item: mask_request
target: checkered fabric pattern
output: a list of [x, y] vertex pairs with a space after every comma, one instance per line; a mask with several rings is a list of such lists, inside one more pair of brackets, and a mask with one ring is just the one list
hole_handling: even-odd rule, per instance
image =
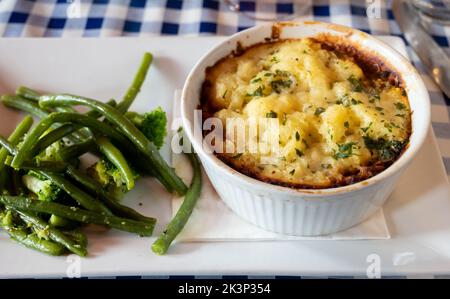
[[[263, 22], [249, 17], [249, 15], [268, 18], [288, 16], [295, 12], [297, 20], [315, 20], [335, 23], [353, 27], [371, 34], [382, 35], [392, 35], [402, 37], [407, 44], [391, 11], [391, 0], [299, 0], [295, 1], [281, 0], [239, 1], [241, 13], [233, 12], [229, 6], [229, 1], [205, 0], [94, 0], [0, 0], [0, 36], [7, 37], [89, 37], [177, 35], [190, 36], [229, 35]], [[442, 94], [426, 73], [413, 51], [408, 47], [409, 54], [414, 64], [422, 74], [430, 94], [432, 107], [432, 123], [440, 148], [448, 176], [450, 172], [450, 99]], [[446, 28], [435, 24], [430, 24], [427, 29], [436, 42], [450, 55], [450, 27]], [[144, 277], [139, 276], [122, 278], [172, 278], [170, 277]], [[193, 275], [185, 278], [198, 278]], [[405, 277], [386, 277], [390, 278], [407, 278]], [[373, 7], [378, 4], [379, 10]], [[286, 278], [273, 276], [272, 278]]]

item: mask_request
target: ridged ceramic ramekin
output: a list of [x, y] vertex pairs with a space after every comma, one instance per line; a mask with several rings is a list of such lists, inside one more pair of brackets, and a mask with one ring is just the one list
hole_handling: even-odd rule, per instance
[[[318, 22], [290, 22], [263, 25], [245, 30], [230, 37], [203, 56], [190, 73], [186, 81], [182, 95], [181, 111], [184, 129], [200, 159], [212, 183], [222, 199], [234, 212], [245, 220], [267, 230], [283, 234], [308, 236], [328, 234], [343, 230], [362, 222], [377, 211], [389, 197], [402, 173], [418, 151], [426, 138], [430, 121], [430, 110], [429, 97], [425, 86], [418, 73], [406, 58], [392, 48], [368, 34], [343, 26]], [[335, 188], [314, 190], [306, 189], [293, 189], [262, 182], [247, 176], [235, 170], [224, 163], [213, 154], [203, 148], [201, 128], [196, 128], [200, 132], [194, 132], [194, 111], [199, 105], [201, 87], [205, 77], [205, 69], [241, 46], [245, 47], [264, 42], [273, 37], [275, 32], [279, 39], [313, 37], [322, 33], [343, 38], [378, 57], [389, 64], [401, 77], [407, 92], [412, 112], [412, 133], [408, 147], [397, 161], [384, 171], [373, 177], [351, 185]]]

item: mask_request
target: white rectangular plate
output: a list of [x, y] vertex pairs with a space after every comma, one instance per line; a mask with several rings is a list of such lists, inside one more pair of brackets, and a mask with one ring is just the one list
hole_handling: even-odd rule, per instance
[[[180, 274], [211, 275], [235, 274], [258, 275], [347, 275], [364, 276], [371, 263], [379, 264], [382, 275], [425, 275], [450, 273], [450, 201], [449, 186], [433, 133], [431, 131], [424, 147], [406, 172], [384, 209], [392, 238], [388, 240], [356, 241], [319, 241], [185, 243], [174, 246], [165, 257], [152, 254], [150, 247], [154, 238], [141, 238], [133, 235], [112, 230], [107, 232], [94, 232], [90, 234], [89, 257], [81, 259], [81, 276], [156, 275]], [[133, 108], [138, 111], [147, 111], [159, 105], [170, 113], [174, 89], [181, 88], [190, 69], [202, 54], [219, 42], [223, 38], [164, 38], [63, 39], [0, 39], [0, 93], [12, 93], [19, 84], [53, 92], [69, 92], [105, 100], [112, 98], [120, 99], [131, 81], [144, 51], [151, 51], [155, 57], [149, 76]], [[71, 261], [64, 257], [49, 257], [16, 244], [2, 232], [0, 236], [0, 277], [44, 277], [65, 276]], [[170, 196], [151, 178], [140, 182], [137, 188], [127, 195], [125, 203], [159, 220], [155, 233], [159, 233], [170, 218]], [[5, 135], [13, 129], [23, 115], [2, 107], [0, 109], [0, 134]], [[404, 48], [401, 39], [384, 37], [389, 44], [400, 49]], [[163, 150], [165, 158], [170, 156], [166, 146]]]

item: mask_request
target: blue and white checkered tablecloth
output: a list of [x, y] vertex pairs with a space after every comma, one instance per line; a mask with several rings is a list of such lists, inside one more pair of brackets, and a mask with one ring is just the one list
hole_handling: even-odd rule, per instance
[[[228, 35], [261, 23], [264, 21], [256, 21], [244, 14], [231, 11], [225, 1], [209, 0], [93, 0], [0, 0], [0, 36], [7, 37], [87, 37], [176, 35], [191, 36]], [[391, 10], [391, 0], [299, 0], [295, 1], [283, 0], [265, 0], [261, 1], [239, 1], [241, 9], [251, 14], [264, 17], [289, 15], [295, 7], [302, 6], [301, 12], [296, 18], [300, 20], [315, 20], [335, 23], [353, 27], [372, 34], [400, 36], [404, 39]], [[432, 123], [440, 148], [448, 176], [450, 172], [450, 99], [442, 94], [426, 73], [413, 51], [408, 46], [408, 52], [415, 65], [422, 74], [431, 96], [432, 110]], [[450, 55], [450, 27], [446, 28], [432, 23], [427, 29], [439, 45]], [[370, 18], [367, 14], [373, 14]]]

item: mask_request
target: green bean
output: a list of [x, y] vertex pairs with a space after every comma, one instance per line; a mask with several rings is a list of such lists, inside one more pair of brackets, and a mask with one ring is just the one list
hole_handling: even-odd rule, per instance
[[[11, 146], [15, 146], [19, 143], [21, 139], [28, 131], [31, 127], [33, 123], [33, 118], [29, 115], [28, 115], [24, 117], [24, 118], [16, 127], [9, 137], [8, 140]], [[4, 148], [0, 148], [0, 173], [1, 173], [4, 167], [4, 163], [7, 155], [8, 155], [8, 150]]]
[[[14, 97], [16, 101], [19, 97], [23, 98], [27, 100], [38, 102], [41, 95], [41, 94], [34, 90], [30, 88], [24, 86], [20, 86], [16, 91], [16, 96], [18, 97], [10, 96], [3, 96], [8, 98], [8, 102], [14, 98], [12, 97]], [[87, 113], [87, 115], [94, 118], [98, 118], [102, 116], [95, 110], [92, 110]], [[61, 112], [75, 112], [77, 111], [68, 107], [62, 107], [57, 109]], [[113, 107], [117, 107], [117, 103], [114, 99], [110, 99], [107, 103], [109, 105]], [[46, 116], [42, 114], [42, 116], [36, 115], [35, 116], [42, 118]], [[25, 109], [18, 108], [18, 109], [23, 110]], [[37, 105], [35, 107], [39, 108]], [[17, 107], [12, 107], [15, 108]]]
[[135, 76], [131, 86], [130, 86], [121, 102], [118, 105], [117, 109], [122, 113], [126, 112], [129, 108], [135, 99], [141, 88], [153, 59], [153, 57], [151, 53], [146, 52], [143, 57], [138, 71]]
[[133, 189], [135, 184], [134, 179], [134, 175], [127, 162], [120, 151], [107, 139], [109, 138], [101, 137], [96, 138], [96, 142], [100, 150], [112, 164], [116, 166], [116, 167], [122, 175], [125, 182], [128, 190]]
[[56, 185], [63, 190], [68, 194], [82, 206], [88, 210], [92, 211], [106, 214], [111, 215], [111, 211], [101, 202], [95, 198], [94, 198], [79, 188], [74, 185], [69, 181], [63, 177], [57, 174], [43, 171], [39, 170], [35, 171], [46, 178], [50, 180]]
[[54, 227], [63, 228], [68, 228], [72, 227], [77, 224], [72, 221], [62, 217], [54, 215], [52, 215], [50, 216], [48, 223]]
[[[99, 118], [103, 115], [102, 114], [95, 110], [91, 110], [85, 115], [89, 115], [87, 116], [95, 118]], [[106, 104], [111, 106], [112, 107], [117, 107], [117, 103], [114, 99], [110, 99]]]
[[7, 153], [8, 153], [13, 155], [17, 153], [17, 149], [10, 144], [4, 137], [0, 136], [0, 145], [3, 146], [1, 147], [7, 151]]
[[52, 113], [38, 123], [27, 135], [22, 144], [22, 145], [17, 153], [14, 157], [12, 163], [12, 167], [16, 168], [20, 168], [20, 166], [25, 160], [29, 160], [36, 144], [40, 137], [52, 124], [57, 123], [71, 122], [80, 125], [88, 127], [115, 140], [122, 146], [131, 152], [134, 150], [129, 141], [120, 134], [120, 133], [109, 126], [97, 120], [82, 114], [73, 113], [55, 112], [57, 113]]
[[25, 197], [12, 196], [4, 195], [0, 195], [0, 202], [7, 206], [17, 209], [56, 215], [72, 220], [83, 223], [105, 225], [120, 230], [138, 234], [145, 236], [151, 236], [154, 227], [154, 223], [150, 224], [150, 223], [143, 222], [107, 215], [97, 213], [80, 209], [77, 207], [71, 207], [56, 203], [40, 201]]
[[77, 125], [67, 124], [65, 124], [53, 130], [52, 130], [40, 138], [37, 142], [34, 147], [34, 152], [29, 156], [33, 156], [38, 154], [44, 150], [55, 142], [80, 129], [81, 127]]
[[144, 216], [139, 213], [131, 208], [120, 204], [115, 199], [111, 199], [105, 190], [97, 181], [93, 180], [88, 176], [73, 167], [69, 166], [66, 171], [67, 175], [69, 176], [82, 185], [90, 192], [97, 195], [110, 210], [117, 216], [139, 221], [150, 223], [155, 223], [156, 219], [154, 218]]
[[97, 148], [94, 139], [90, 138], [81, 142], [62, 148], [60, 152], [59, 151], [59, 156], [61, 160], [65, 161], [74, 157], [78, 157], [88, 152], [93, 152], [91, 153], [97, 154]]
[[73, 95], [51, 95], [49, 96], [42, 96], [40, 102], [39, 102], [42, 107], [50, 107], [62, 105], [82, 105], [87, 106], [100, 112], [105, 116], [105, 118], [119, 128], [127, 137], [152, 163], [155, 167], [155, 172], [159, 173], [163, 180], [173, 188], [177, 193], [182, 194], [186, 193], [187, 189], [186, 185], [183, 182], [167, 164], [161, 156], [155, 145], [151, 142], [134, 126], [130, 120], [129, 120], [116, 109], [106, 104], [91, 99]]
[[63, 234], [64, 234], [79, 244], [84, 247], [87, 247], [88, 243], [88, 239], [86, 235], [80, 231], [76, 230], [62, 230]]
[[40, 118], [44, 118], [50, 113], [40, 108], [37, 103], [31, 101], [17, 96], [3, 95], [1, 99], [4, 105], [8, 107], [13, 108], [27, 112], [34, 116]]
[[[61, 161], [45, 161], [38, 160], [34, 161], [26, 161], [21, 165], [20, 169], [27, 170], [40, 170], [48, 172], [55, 172], [60, 173], [65, 171], [67, 167], [68, 163]], [[5, 161], [5, 165], [11, 166], [10, 165], [12, 160], [7, 160]]]
[[28, 189], [23, 184], [21, 176], [18, 171], [16, 171], [13, 169], [11, 169], [11, 180], [13, 192], [13, 194], [18, 195], [24, 195], [28, 193]]
[[24, 229], [14, 228], [7, 228], [6, 230], [10, 237], [15, 241], [27, 247], [28, 248], [36, 250], [49, 255], [58, 256], [63, 254], [66, 248], [62, 245], [49, 240], [42, 239], [35, 234], [36, 233], [28, 234]]
[[20, 86], [16, 91], [16, 95], [19, 96], [20, 96], [26, 99], [34, 101], [39, 101], [40, 94], [36, 91], [27, 87], [23, 86]]
[[30, 224], [35, 228], [39, 230], [44, 231], [48, 234], [49, 238], [54, 241], [61, 244], [65, 247], [70, 251], [80, 256], [87, 256], [87, 250], [80, 244], [76, 243], [71, 239], [65, 235], [58, 229], [50, 225], [46, 222], [31, 212], [27, 212], [19, 210], [15, 210], [23, 221]]
[[153, 243], [152, 247], [152, 251], [157, 254], [162, 255], [166, 253], [171, 243], [184, 227], [188, 220], [191, 214], [200, 195], [201, 188], [202, 182], [202, 176], [200, 164], [196, 155], [192, 153], [189, 157], [194, 170], [193, 178], [190, 186], [185, 196], [182, 204], [174, 217], [170, 222], [167, 227], [160, 235], [157, 240]]
[[[36, 117], [41, 119], [47, 117], [51, 111], [47, 111], [39, 107], [37, 103], [17, 96], [12, 96], [4, 95], [1, 99], [5, 106], [27, 112]], [[74, 132], [73, 134], [67, 137], [73, 142], [77, 142], [85, 138], [85, 135], [81, 135], [77, 132]], [[59, 127], [55, 124], [53, 128]]]

